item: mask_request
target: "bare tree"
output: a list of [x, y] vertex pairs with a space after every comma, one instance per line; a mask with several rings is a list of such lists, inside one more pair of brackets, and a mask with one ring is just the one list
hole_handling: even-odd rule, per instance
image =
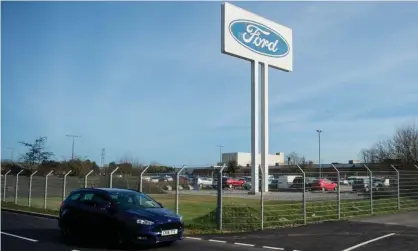
[[287, 155], [288, 164], [298, 164], [302, 161], [302, 157], [300, 157], [300, 155], [295, 152], [292, 152]]
[[28, 166], [31, 171], [41, 164], [43, 162], [49, 160], [50, 157], [54, 155], [52, 154], [54, 153], [45, 151], [45, 146], [47, 138], [48, 137], [38, 137], [35, 141], [34, 143], [29, 143], [21, 141], [22, 142], [18, 142], [27, 148], [27, 152], [21, 156], [21, 158], [25, 165]]
[[417, 162], [418, 154], [418, 129], [414, 123], [410, 124], [407, 124], [400, 127], [395, 131], [395, 135], [391, 139], [383, 140], [378, 142], [368, 149], [362, 149], [359, 154], [359, 155], [363, 162], [368, 163], [379, 163], [392, 160], [398, 160], [406, 164], [411, 164]]

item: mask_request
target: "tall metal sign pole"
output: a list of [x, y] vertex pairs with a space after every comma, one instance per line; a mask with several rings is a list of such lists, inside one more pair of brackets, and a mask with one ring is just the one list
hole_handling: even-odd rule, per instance
[[[259, 64], [261, 64], [261, 165], [263, 172], [263, 181], [267, 181], [269, 176], [268, 163], [269, 142], [268, 119], [268, 71], [269, 67], [288, 72], [293, 71], [293, 57], [292, 30], [286, 27], [269, 20], [228, 3], [222, 4], [221, 30], [222, 38], [221, 46], [222, 48], [222, 53], [250, 61], [251, 63], [251, 162], [252, 192], [255, 193], [259, 192], [259, 174], [258, 170], [259, 164], [258, 159], [259, 149], [259, 102], [258, 98], [259, 92]], [[268, 191], [268, 182], [263, 182], [263, 191]]]

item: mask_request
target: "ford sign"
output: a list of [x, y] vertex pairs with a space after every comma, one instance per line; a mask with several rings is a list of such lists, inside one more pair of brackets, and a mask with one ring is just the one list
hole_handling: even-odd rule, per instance
[[289, 52], [289, 45], [287, 41], [280, 34], [264, 25], [256, 22], [247, 20], [240, 19], [231, 22], [229, 26], [229, 31], [230, 33], [236, 41], [245, 47], [256, 53], [266, 56], [277, 58], [286, 56]]

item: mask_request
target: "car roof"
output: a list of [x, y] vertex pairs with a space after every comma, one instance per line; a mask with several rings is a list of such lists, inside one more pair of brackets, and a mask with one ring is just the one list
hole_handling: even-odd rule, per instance
[[138, 192], [138, 191], [131, 189], [113, 188], [81, 188], [73, 191], [73, 192], [90, 191], [96, 191], [113, 192]]

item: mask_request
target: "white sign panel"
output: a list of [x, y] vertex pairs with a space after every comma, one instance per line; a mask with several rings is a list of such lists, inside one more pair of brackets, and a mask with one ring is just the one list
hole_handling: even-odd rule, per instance
[[267, 64], [272, 67], [285, 71], [293, 71], [293, 58], [292, 31], [290, 28], [283, 26], [252, 13], [228, 3], [222, 4], [222, 53], [228, 54], [237, 57], [253, 61], [253, 60]]

